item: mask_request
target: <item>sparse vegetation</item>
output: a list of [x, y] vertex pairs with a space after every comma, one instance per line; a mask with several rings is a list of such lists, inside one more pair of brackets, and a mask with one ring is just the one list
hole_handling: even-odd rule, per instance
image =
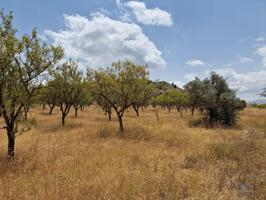
[[163, 198], [178, 199], [265, 199], [265, 180], [266, 122], [266, 113], [264, 109], [248, 108], [240, 112], [239, 128], [231, 129], [214, 128], [210, 129], [196, 127], [190, 128], [187, 122], [202, 118], [197, 111], [192, 117], [190, 111], [184, 111], [182, 119], [174, 108], [169, 114], [167, 110], [160, 110], [160, 122], [155, 119], [152, 107], [147, 108], [138, 118], [132, 108], [124, 114], [125, 127], [123, 140], [117, 136], [117, 120], [115, 116], [111, 122], [103, 115], [103, 111], [95, 106], [91, 106], [81, 112], [79, 118], [75, 118], [75, 112], [73, 108], [70, 112], [68, 122], [62, 129], [60, 121], [60, 109], [56, 107], [52, 116], [47, 114], [48, 108], [44, 111], [40, 106], [30, 110], [30, 115], [34, 116], [38, 122], [37, 127], [17, 137], [16, 156], [12, 162], [6, 160], [4, 152], [7, 146], [5, 134], [0, 134], [0, 199], [125, 199], [134, 198], [149, 199], [159, 199]]
[[[201, 80], [196, 78], [181, 89], [172, 83], [149, 80], [149, 72], [146, 66], [127, 61], [114, 62], [111, 66], [93, 70], [88, 68], [86, 76], [78, 68], [78, 62], [71, 60], [60, 62], [63, 57], [63, 48], [46, 45], [39, 40], [36, 30], [18, 40], [16, 30], [12, 24], [13, 17], [12, 13], [5, 15], [1, 10], [0, 15], [0, 120], [7, 134], [0, 134], [0, 199], [255, 199], [266, 199], [266, 111], [263, 106], [246, 107], [246, 102], [238, 98], [234, 90], [230, 89], [226, 80], [216, 73], [211, 73], [209, 78]], [[8, 149], [7, 160], [3, 150]], [[14, 145], [16, 136], [18, 145]], [[64, 122], [68, 115], [68, 123]], [[102, 115], [108, 114], [108, 119]], [[113, 118], [112, 113], [117, 114]]]

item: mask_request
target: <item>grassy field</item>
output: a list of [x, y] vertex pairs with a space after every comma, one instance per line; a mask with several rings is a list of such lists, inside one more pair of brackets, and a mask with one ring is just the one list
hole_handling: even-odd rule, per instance
[[3, 129], [0, 133], [0, 199], [15, 199], [19, 200], [30, 199], [165, 199], [262, 199], [266, 199], [266, 109], [248, 108], [241, 112], [239, 126], [233, 129], [209, 129], [189, 126], [189, 121], [198, 119], [198, 115], [192, 116], [189, 112], [184, 114], [183, 118], [174, 110], [169, 113], [165, 111], [160, 111], [160, 121], [156, 120], [154, 113], [150, 110], [141, 113], [138, 119], [132, 110], [124, 116], [125, 128], [125, 138], [117, 138], [116, 131], [118, 126], [115, 116], [111, 123], [99, 108], [91, 107], [79, 113], [78, 117], [74, 118], [74, 112], [70, 113], [66, 121], [66, 127], [62, 128], [60, 124], [60, 114], [58, 110], [50, 117], [47, 110], [36, 108], [31, 114], [38, 122], [37, 126], [30, 131], [18, 136], [16, 142], [15, 161], [6, 161], [6, 136]]

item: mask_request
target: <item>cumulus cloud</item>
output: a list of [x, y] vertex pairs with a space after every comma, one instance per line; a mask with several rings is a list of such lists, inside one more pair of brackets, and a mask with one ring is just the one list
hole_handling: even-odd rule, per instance
[[[171, 15], [171, 14], [166, 11], [162, 10], [158, 8], [154, 8], [150, 9], [147, 8], [145, 3], [144, 2], [134, 1], [130, 1], [126, 3], [124, 3], [125, 8], [126, 7], [129, 7], [132, 11], [136, 18], [138, 22], [147, 25], [152, 25], [165, 26], [169, 26], [173, 25], [173, 21]], [[120, 5], [122, 4], [121, 1], [117, 0], [117, 4]]]
[[217, 73], [222, 75], [226, 78], [227, 78], [231, 86], [236, 89], [239, 89], [240, 92], [255, 92], [259, 89], [257, 88], [262, 88], [265, 84], [266, 86], [266, 71], [263, 70], [259, 71], [254, 71], [243, 73], [238, 73], [235, 71], [229, 68], [225, 68], [227, 69], [221, 69], [215, 70]]
[[195, 66], [204, 66], [207, 64], [201, 60], [197, 59], [192, 59], [187, 61], [186, 60], [186, 64], [194, 67]]
[[128, 59], [140, 64], [146, 64], [152, 68], [166, 67], [166, 62], [162, 57], [162, 53], [155, 45], [143, 32], [141, 27], [135, 24], [114, 20], [102, 14], [97, 13], [92, 15], [91, 19], [78, 15], [64, 15], [66, 29], [57, 31], [46, 30], [45, 34], [51, 38], [52, 38], [55, 44], [60, 44], [65, 50], [65, 55], [74, 59], [79, 59], [80, 62], [93, 66], [101, 66], [108, 65], [114, 61]]
[[262, 57], [262, 63], [265, 68], [266, 66], [266, 45], [258, 48], [257, 49], [256, 53]]

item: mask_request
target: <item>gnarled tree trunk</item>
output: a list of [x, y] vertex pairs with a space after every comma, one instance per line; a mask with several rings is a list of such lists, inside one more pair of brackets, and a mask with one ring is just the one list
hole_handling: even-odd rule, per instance
[[8, 158], [12, 158], [14, 157], [15, 147], [15, 134], [13, 128], [7, 128], [8, 144], [8, 149], [7, 156]]

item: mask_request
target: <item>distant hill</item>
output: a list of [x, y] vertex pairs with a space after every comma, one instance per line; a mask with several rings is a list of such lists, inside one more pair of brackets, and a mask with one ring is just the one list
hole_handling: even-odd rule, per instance
[[259, 99], [248, 102], [251, 104], [266, 104], [266, 98], [264, 99]]
[[184, 90], [178, 87], [178, 86], [173, 83], [171, 83], [164, 81], [151, 81], [158, 90], [163, 93], [164, 92], [169, 91], [167, 90], [175, 89], [179, 91], [183, 91]]

